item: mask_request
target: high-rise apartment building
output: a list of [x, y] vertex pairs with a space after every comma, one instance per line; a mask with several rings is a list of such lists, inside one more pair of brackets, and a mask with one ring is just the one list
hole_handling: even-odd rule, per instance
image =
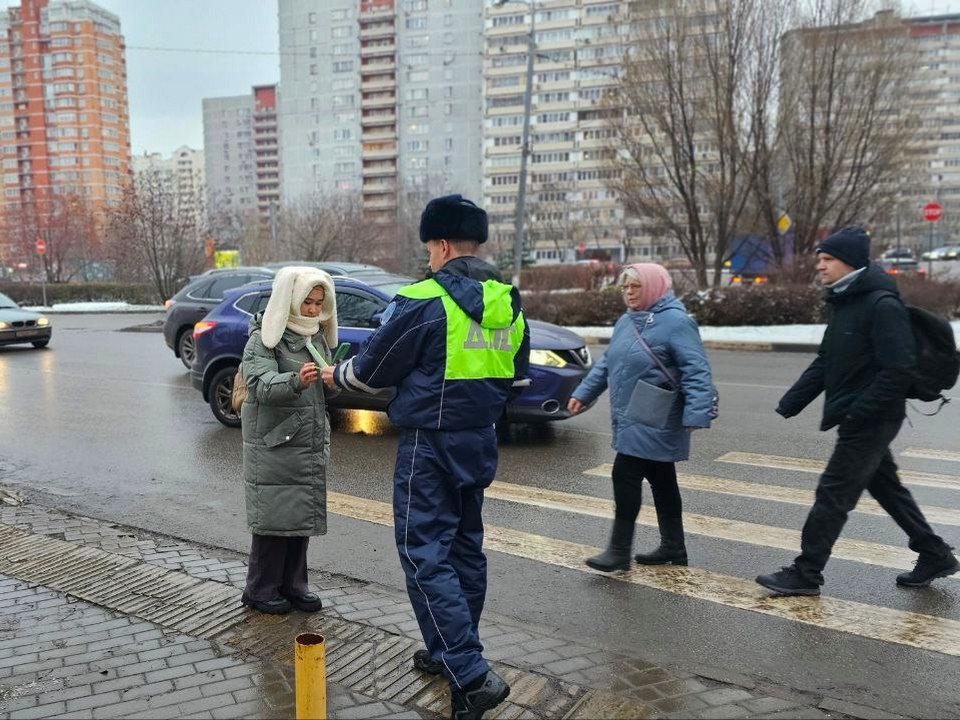
[[203, 227], [205, 223], [206, 208], [205, 187], [205, 167], [203, 151], [181, 146], [168, 157], [164, 157], [161, 153], [155, 153], [133, 156], [132, 161], [135, 182], [145, 175], [155, 175], [164, 191], [175, 196], [179, 208], [185, 212], [193, 214], [199, 227]]
[[[505, 254], [512, 252], [520, 174], [528, 41], [533, 22], [535, 42], [525, 222], [526, 249], [540, 263], [561, 262], [587, 256], [620, 260], [626, 233], [639, 231], [628, 227], [619, 199], [606, 186], [610, 171], [603, 154], [611, 132], [605, 121], [601, 97], [616, 81], [624, 41], [619, 33], [629, 3], [606, 0], [541, 0], [532, 7], [518, 3], [494, 4], [494, 0], [486, 0], [484, 194], [494, 248]], [[635, 247], [634, 252], [651, 257], [651, 247]]]
[[220, 215], [243, 215], [257, 211], [261, 217], [268, 217], [280, 200], [280, 169], [277, 112], [277, 85], [263, 85], [254, 87], [249, 95], [203, 99], [204, 147], [208, 209], [210, 213]]
[[482, 189], [482, 110], [483, 6], [477, 0], [280, 0], [281, 97], [279, 115], [281, 139], [282, 192], [285, 203], [314, 193], [353, 192], [362, 200], [365, 216], [378, 222], [393, 223], [406, 204], [417, 205], [429, 194], [454, 191], [478, 199]]
[[124, 41], [118, 17], [87, 0], [22, 0], [19, 6], [0, 12], [0, 161], [3, 171], [3, 195], [0, 212], [8, 227], [29, 217], [42, 232], [45, 217], [56, 207], [58, 197], [83, 198], [96, 217], [102, 218], [104, 208], [118, 205], [130, 175], [130, 149]]

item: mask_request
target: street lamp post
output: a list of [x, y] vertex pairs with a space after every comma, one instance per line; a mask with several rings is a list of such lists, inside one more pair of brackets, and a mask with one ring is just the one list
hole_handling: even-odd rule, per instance
[[521, 160], [517, 201], [515, 211], [514, 264], [512, 284], [519, 289], [521, 276], [524, 239], [524, 229], [528, 157], [530, 153], [530, 141], [529, 143], [535, 47], [535, 21], [536, 13], [535, 0], [498, 0], [493, 7], [499, 7], [509, 2], [522, 2], [529, 6], [531, 18], [528, 40], [526, 74], [526, 83], [524, 95], [524, 109], [522, 135]]

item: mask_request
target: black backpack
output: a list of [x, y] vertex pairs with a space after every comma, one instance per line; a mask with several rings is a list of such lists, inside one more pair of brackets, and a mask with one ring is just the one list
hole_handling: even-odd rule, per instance
[[[949, 398], [944, 397], [943, 392], [954, 387], [960, 375], [960, 353], [957, 348], [953, 330], [949, 321], [921, 308], [905, 304], [909, 317], [914, 338], [917, 364], [913, 372], [913, 380], [907, 392], [907, 398], [930, 402], [940, 400], [942, 405], [949, 402]], [[876, 295], [877, 300], [887, 295], [899, 297], [888, 292], [882, 291]]]
[[913, 381], [908, 390], [907, 397], [924, 401], [948, 401], [942, 393], [954, 387], [960, 375], [960, 358], [951, 324], [945, 319], [918, 307], [906, 305], [909, 315], [914, 338], [917, 363]]

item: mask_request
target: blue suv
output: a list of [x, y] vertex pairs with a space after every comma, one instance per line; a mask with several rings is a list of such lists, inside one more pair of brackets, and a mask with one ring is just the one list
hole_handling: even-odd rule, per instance
[[[237, 427], [240, 423], [239, 415], [232, 410], [230, 403], [233, 382], [248, 336], [248, 325], [251, 317], [265, 308], [272, 289], [272, 281], [260, 281], [227, 291], [222, 302], [194, 327], [196, 357], [191, 370], [192, 384], [209, 404], [214, 415], [224, 426]], [[531, 339], [530, 375], [531, 383], [506, 409], [507, 421], [536, 423], [568, 418], [567, 400], [591, 366], [591, 355], [583, 340], [575, 333], [558, 326], [529, 319]], [[407, 278], [381, 273], [360, 278], [335, 276], [340, 341], [351, 344], [349, 356], [357, 352], [361, 343], [379, 326], [382, 313], [399, 288], [413, 281]], [[384, 410], [393, 395], [391, 391], [375, 395], [345, 391], [329, 402], [332, 407], [356, 409]]]

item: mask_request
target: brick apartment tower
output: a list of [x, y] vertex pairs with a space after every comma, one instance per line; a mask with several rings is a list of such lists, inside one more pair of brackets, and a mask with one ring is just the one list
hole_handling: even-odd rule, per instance
[[396, 49], [397, 32], [394, 0], [361, 0], [359, 16], [360, 60], [360, 82], [362, 186], [363, 207], [365, 216], [376, 223], [388, 226], [395, 221], [397, 208], [398, 160]]
[[254, 143], [257, 209], [262, 217], [270, 217], [271, 207], [278, 207], [280, 199], [280, 178], [277, 109], [277, 85], [253, 86], [253, 97], [254, 105], [252, 125]]
[[8, 231], [25, 216], [33, 215], [42, 229], [45, 217], [62, 197], [83, 197], [97, 218], [102, 220], [105, 209], [119, 204], [131, 172], [125, 46], [118, 17], [87, 0], [21, 0], [21, 5], [0, 12], [0, 163], [3, 169], [3, 197], [0, 201], [0, 219]]

